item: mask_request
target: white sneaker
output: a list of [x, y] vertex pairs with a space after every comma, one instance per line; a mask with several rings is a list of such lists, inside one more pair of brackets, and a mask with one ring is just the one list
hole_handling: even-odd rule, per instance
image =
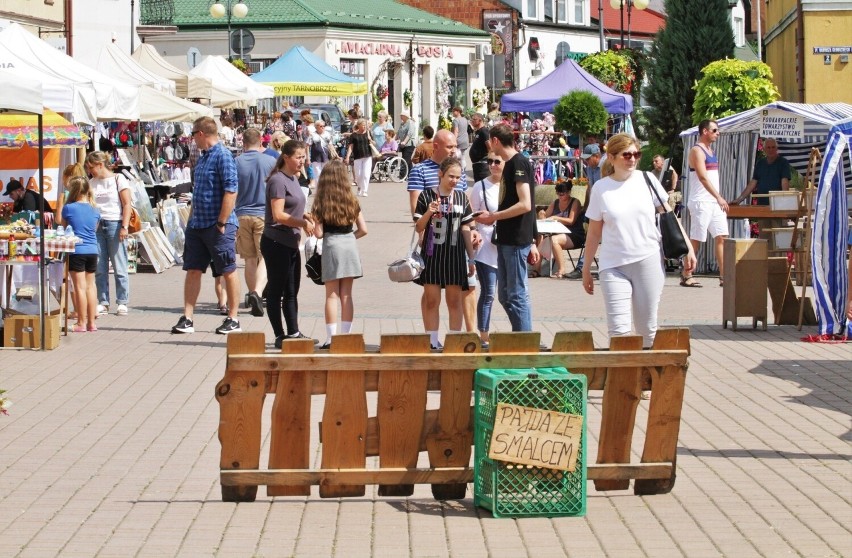
[[109, 306], [108, 304], [104, 305], [100, 304], [98, 305], [97, 306], [97, 314], [100, 315], [105, 315], [109, 313]]
[[116, 314], [122, 316], [127, 315], [128, 313], [128, 309], [127, 305], [122, 304], [118, 304], [117, 310]]

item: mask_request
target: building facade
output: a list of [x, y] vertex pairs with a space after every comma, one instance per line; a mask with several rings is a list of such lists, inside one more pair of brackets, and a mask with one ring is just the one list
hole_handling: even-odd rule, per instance
[[852, 103], [852, 70], [850, 64], [852, 47], [852, 2], [840, 0], [774, 0], [767, 7], [764, 41], [766, 61], [773, 71], [773, 79], [781, 94], [781, 100], [809, 103], [836, 102]]
[[[489, 35], [481, 30], [388, 0], [350, 0], [343, 6], [324, 0], [303, 0], [299, 2], [277, 2], [273, 0], [247, 0], [248, 14], [242, 19], [231, 19], [232, 37], [243, 37], [242, 48], [236, 39], [229, 46], [226, 22], [212, 18], [205, 3], [191, 0], [175, 0], [173, 24], [178, 30], [177, 34], [145, 36], [145, 42], [154, 46], [164, 58], [179, 68], [190, 68], [189, 54], [229, 56], [243, 58], [255, 71], [261, 69], [295, 46], [301, 45], [344, 74], [367, 81], [371, 92], [363, 96], [332, 100], [346, 108], [357, 101], [369, 116], [375, 93], [397, 124], [400, 111], [408, 110], [420, 125], [436, 125], [440, 114], [446, 117], [448, 108], [457, 103], [470, 109], [474, 90], [484, 86], [484, 55], [489, 44]], [[328, 97], [308, 98], [288, 99], [292, 102], [329, 102]]]

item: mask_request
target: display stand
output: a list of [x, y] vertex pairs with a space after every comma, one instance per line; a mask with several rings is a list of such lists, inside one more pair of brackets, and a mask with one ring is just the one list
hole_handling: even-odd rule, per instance
[[768, 260], [767, 241], [758, 239], [753, 240], [735, 239], [728, 238], [724, 240], [723, 255], [724, 268], [723, 305], [723, 328], [727, 328], [728, 321], [732, 322], [732, 330], [737, 331], [737, 317], [753, 317], [753, 328], [757, 328], [757, 322], [762, 320], [764, 332], [767, 328], [767, 292]]

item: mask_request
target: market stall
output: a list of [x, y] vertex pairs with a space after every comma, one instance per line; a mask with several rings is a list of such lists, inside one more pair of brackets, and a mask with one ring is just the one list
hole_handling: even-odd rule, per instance
[[354, 78], [342, 73], [302, 46], [295, 46], [262, 71], [251, 76], [253, 81], [274, 87], [275, 96], [352, 96], [365, 94], [368, 90], [368, 82]]
[[248, 104], [254, 107], [259, 99], [272, 99], [275, 93], [273, 87], [256, 82], [236, 68], [222, 56], [206, 56], [195, 68], [191, 69], [189, 74], [209, 78], [215, 86], [236, 91], [249, 97]]

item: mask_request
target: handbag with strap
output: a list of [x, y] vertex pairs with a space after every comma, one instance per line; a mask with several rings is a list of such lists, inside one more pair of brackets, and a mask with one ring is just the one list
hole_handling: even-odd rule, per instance
[[405, 257], [388, 264], [388, 274], [391, 281], [396, 282], [409, 282], [418, 278], [426, 266], [419, 252], [419, 247], [417, 244], [417, 234], [416, 229], [413, 232], [408, 254]]
[[317, 249], [318, 242], [314, 243], [313, 252], [311, 256], [306, 260], [305, 265], [307, 275], [316, 285], [323, 285], [324, 283], [322, 279], [322, 259], [320, 254]]
[[[131, 234], [139, 232], [142, 230], [142, 221], [140, 215], [136, 209], [130, 204], [130, 219], [128, 225], [128, 233]], [[120, 191], [118, 191], [119, 186], [118, 175], [115, 175], [116, 188], [118, 192], [119, 198], [119, 203], [121, 200], [120, 195]]]
[[649, 189], [659, 202], [659, 206], [656, 210], [658, 214], [658, 222], [662, 240], [662, 245], [664, 256], [669, 259], [677, 259], [689, 253], [689, 247], [677, 219], [676, 215], [671, 211], [667, 211], [660, 196], [652, 184], [647, 172], [642, 172], [643, 176], [647, 184]]

